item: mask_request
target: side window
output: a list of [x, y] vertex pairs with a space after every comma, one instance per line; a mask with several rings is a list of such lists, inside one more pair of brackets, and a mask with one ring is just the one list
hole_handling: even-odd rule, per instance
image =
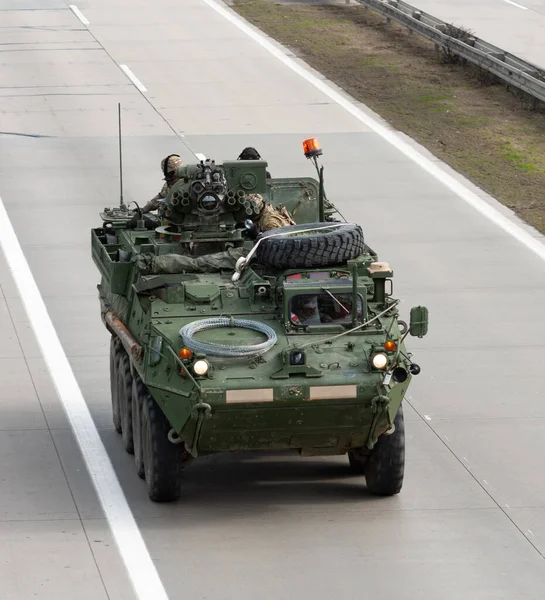
[[[291, 298], [289, 304], [289, 320], [293, 325], [303, 327], [316, 324], [329, 323], [348, 325], [352, 323], [352, 305], [353, 297], [351, 293], [331, 294], [320, 292], [309, 294], [299, 294]], [[362, 316], [363, 304], [361, 296], [358, 295], [358, 307], [357, 311], [358, 319]]]

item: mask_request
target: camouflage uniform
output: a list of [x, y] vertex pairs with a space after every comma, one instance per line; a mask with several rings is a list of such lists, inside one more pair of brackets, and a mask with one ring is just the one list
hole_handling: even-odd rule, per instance
[[[142, 212], [145, 213], [155, 210], [159, 207], [159, 201], [167, 196], [170, 189], [180, 178], [173, 178], [166, 181], [159, 193], [155, 196], [142, 208]], [[167, 174], [173, 171], [177, 168], [183, 166], [183, 164], [179, 156], [174, 155], [168, 158]], [[165, 170], [165, 158], [161, 162], [161, 168], [164, 173]]]
[[238, 259], [248, 254], [248, 250], [243, 248], [229, 248], [228, 250], [196, 257], [177, 254], [169, 254], [158, 256], [151, 254], [139, 254], [133, 257], [132, 261], [136, 268], [144, 274], [169, 274], [192, 273], [208, 273], [219, 272], [222, 270], [234, 270]]
[[260, 211], [258, 215], [254, 221], [263, 232], [272, 229], [296, 224], [283, 204], [277, 207], [265, 202], [263, 198], [260, 194], [251, 194], [247, 197], [255, 202]]

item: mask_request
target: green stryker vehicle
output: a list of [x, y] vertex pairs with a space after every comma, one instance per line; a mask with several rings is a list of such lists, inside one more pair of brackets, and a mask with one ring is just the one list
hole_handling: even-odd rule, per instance
[[[316, 159], [322, 153], [315, 137], [303, 143], [306, 157], [314, 162], [319, 178], [268, 178], [265, 160], [233, 160], [217, 164], [209, 159], [176, 168], [176, 178], [155, 218], [124, 205], [101, 212], [102, 226], [91, 230], [93, 259], [102, 277], [98, 286], [102, 319], [111, 336], [110, 367], [113, 420], [128, 453], [133, 453], [137, 474], [146, 481], [149, 497], [156, 502], [174, 501], [180, 497], [183, 472], [195, 457], [217, 452], [294, 450], [304, 456], [348, 454], [350, 469], [365, 476], [366, 488], [374, 495], [393, 495], [401, 490], [404, 472], [405, 446], [402, 402], [412, 377], [421, 371], [404, 344], [408, 335], [423, 337], [428, 330], [428, 310], [420, 306], [411, 309], [408, 323], [399, 319], [398, 301], [392, 297], [392, 270], [364, 241], [360, 225], [345, 222], [324, 193], [323, 171]], [[259, 230], [264, 199], [266, 206], [285, 207], [297, 225]]]

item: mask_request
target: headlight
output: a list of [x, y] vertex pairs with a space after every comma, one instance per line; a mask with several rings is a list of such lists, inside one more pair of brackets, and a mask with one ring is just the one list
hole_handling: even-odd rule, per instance
[[372, 359], [373, 366], [378, 369], [383, 369], [387, 364], [388, 360], [386, 355], [382, 353], [381, 353], [374, 355]]
[[206, 374], [207, 373], [209, 369], [209, 365], [207, 361], [200, 359], [202, 360], [198, 360], [192, 365], [193, 372], [197, 375], [201, 376]]

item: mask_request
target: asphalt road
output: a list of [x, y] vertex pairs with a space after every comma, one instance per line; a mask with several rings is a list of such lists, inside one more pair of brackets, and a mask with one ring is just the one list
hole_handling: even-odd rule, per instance
[[[247, 600], [296, 597], [300, 600], [358, 599], [367, 596], [380, 600], [538, 600], [545, 590], [545, 370], [545, 262], [505, 229], [511, 226], [541, 244], [544, 239], [480, 191], [469, 188], [508, 223], [504, 230], [358, 118], [287, 66], [214, 9], [210, 0], [90, 0], [77, 5], [90, 25], [86, 27], [61, 0], [0, 0], [0, 195], [163, 587], [170, 599]], [[123, 105], [125, 201], [146, 201], [161, 187], [160, 159], [174, 151], [191, 161], [191, 150], [221, 160], [233, 157], [250, 144], [268, 159], [272, 176], [313, 174], [301, 151], [301, 140], [317, 135], [323, 147], [328, 193], [348, 219], [362, 223], [368, 243], [395, 268], [395, 295], [402, 298], [404, 312], [417, 302], [430, 306], [430, 335], [410, 343], [422, 371], [410, 390], [406, 405], [407, 461], [405, 485], [400, 496], [381, 500], [367, 496], [363, 479], [348, 475], [346, 458], [304, 459], [282, 456], [201, 458], [188, 473], [181, 502], [171, 505], [152, 504], [110, 421], [108, 336], [100, 320], [96, 286], [100, 277], [90, 258], [90, 228], [99, 225], [98, 211], [118, 201], [117, 101]], [[132, 599], [142, 555], [120, 502], [101, 504], [90, 478], [109, 472], [98, 454], [92, 456], [88, 471], [62, 405], [75, 399], [57, 393], [5, 259], [13, 259], [11, 246], [0, 259], [0, 600]], [[139, 91], [119, 65], [127, 65], [147, 91]], [[112, 533], [125, 542], [119, 552]], [[438, 172], [453, 174], [435, 160]]]
[[545, 70], [545, 0], [410, 0], [410, 4], [444, 21], [468, 28], [478, 37]]

